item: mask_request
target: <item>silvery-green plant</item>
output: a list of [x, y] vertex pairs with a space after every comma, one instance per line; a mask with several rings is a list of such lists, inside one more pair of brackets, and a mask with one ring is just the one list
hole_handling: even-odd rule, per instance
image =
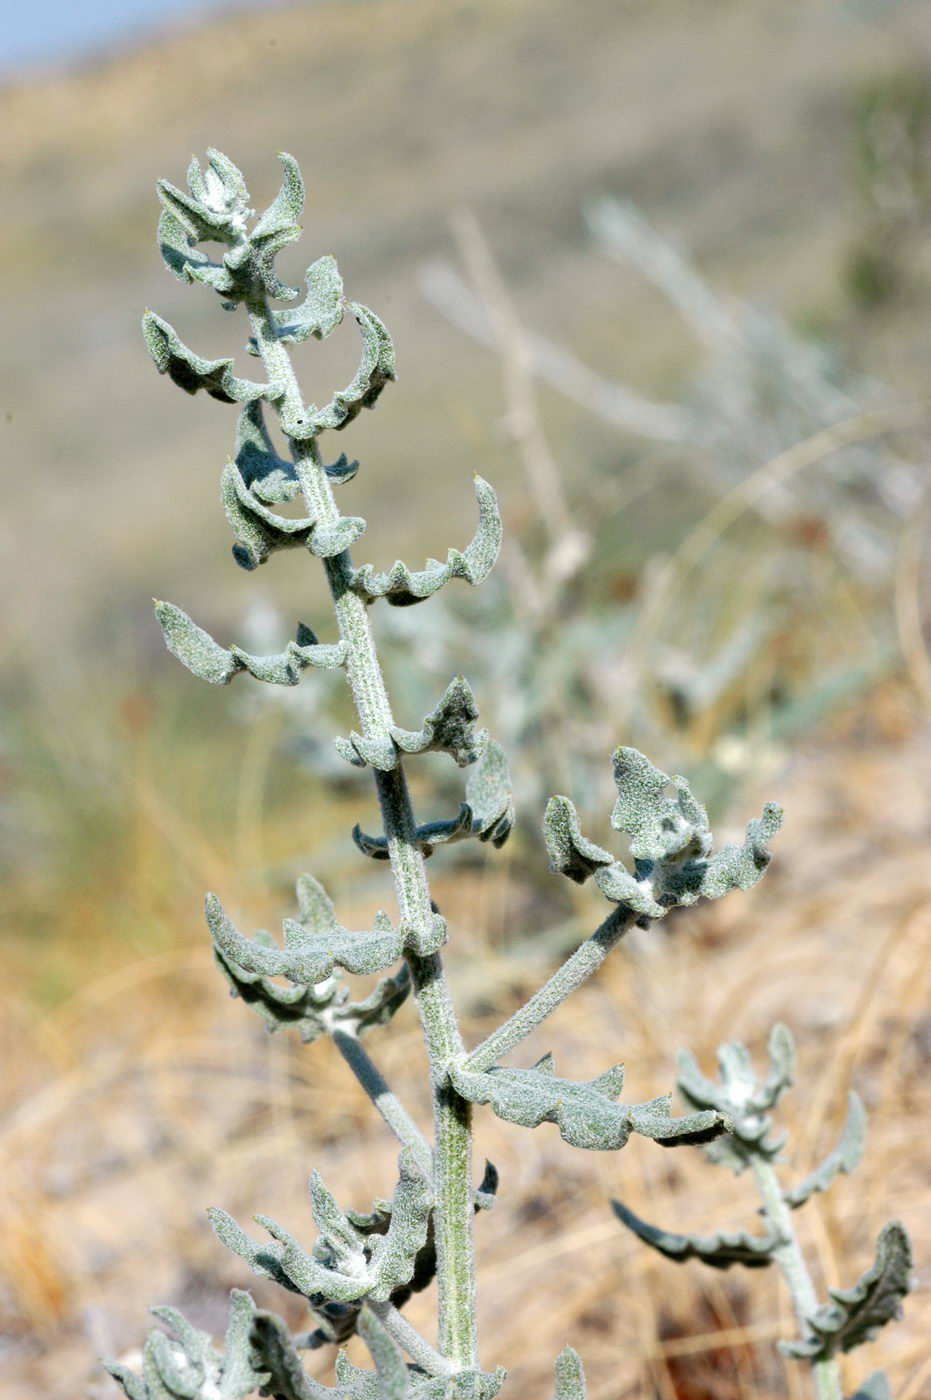
[[[763, 1227], [757, 1232], [739, 1230], [706, 1236], [670, 1233], [646, 1223], [619, 1201], [613, 1203], [618, 1218], [641, 1239], [669, 1259], [681, 1262], [695, 1257], [716, 1270], [738, 1264], [755, 1269], [775, 1263], [786, 1278], [801, 1331], [800, 1338], [778, 1344], [785, 1355], [809, 1361], [818, 1400], [844, 1400], [836, 1356], [874, 1338], [883, 1326], [901, 1315], [901, 1304], [910, 1287], [911, 1251], [908, 1235], [899, 1221], [888, 1222], [877, 1237], [874, 1263], [849, 1289], [829, 1288], [829, 1302], [820, 1302], [794, 1226], [793, 1214], [816, 1194], [827, 1190], [839, 1175], [853, 1172], [862, 1158], [866, 1137], [865, 1110], [857, 1093], [850, 1092], [847, 1117], [839, 1143], [817, 1167], [794, 1186], [784, 1187], [776, 1170], [786, 1144], [786, 1134], [773, 1131], [771, 1112], [794, 1081], [795, 1045], [787, 1027], [777, 1023], [769, 1038], [770, 1069], [764, 1076], [755, 1071], [746, 1046], [736, 1041], [719, 1048], [720, 1082], [706, 1078], [690, 1051], [680, 1053], [678, 1087], [683, 1100], [694, 1111], [715, 1109], [727, 1118], [728, 1130], [704, 1148], [709, 1160], [738, 1174], [750, 1167], [756, 1179], [762, 1203]], [[878, 1371], [864, 1383], [852, 1400], [891, 1400], [887, 1377]]]
[[[316, 1172], [309, 1188], [318, 1240], [307, 1248], [268, 1216], [255, 1217], [269, 1239], [255, 1239], [222, 1210], [210, 1213], [217, 1235], [259, 1275], [306, 1299], [315, 1329], [296, 1335], [242, 1291], [233, 1292], [224, 1350], [172, 1309], [155, 1310], [169, 1330], [149, 1334], [141, 1377], [115, 1362], [109, 1368], [131, 1400], [237, 1400], [255, 1391], [289, 1400], [492, 1397], [507, 1373], [483, 1371], [478, 1357], [473, 1237], [475, 1215], [494, 1203], [498, 1175], [490, 1166], [477, 1186], [472, 1177], [472, 1117], [476, 1104], [521, 1127], [553, 1123], [566, 1143], [589, 1150], [618, 1150], [636, 1133], [666, 1146], [711, 1143], [732, 1125], [731, 1110], [709, 1100], [674, 1118], [668, 1096], [637, 1104], [619, 1103], [624, 1071], [616, 1064], [588, 1083], [558, 1077], [550, 1055], [527, 1067], [501, 1064], [604, 960], [628, 930], [663, 918], [669, 910], [753, 886], [765, 871], [782, 812], [772, 805], [748, 825], [745, 842], [714, 851], [707, 815], [682, 778], [670, 778], [631, 747], [615, 751], [613, 828], [628, 838], [633, 868], [583, 835], [573, 803], [558, 795], [547, 804], [544, 833], [553, 871], [581, 884], [590, 878], [613, 907], [603, 922], [531, 998], [476, 1048], [465, 1047], [442, 957], [448, 925], [432, 900], [425, 862], [438, 846], [472, 838], [499, 848], [511, 831], [513, 812], [506, 755], [483, 728], [468, 682], [457, 676], [417, 728], [398, 724], [386, 689], [370, 622], [370, 604], [407, 607], [427, 599], [455, 577], [478, 585], [494, 565], [502, 531], [493, 490], [476, 478], [480, 525], [471, 544], [415, 571], [399, 561], [384, 573], [349, 556], [367, 526], [362, 517], [341, 514], [335, 494], [358, 470], [344, 455], [325, 464], [319, 440], [372, 406], [396, 373], [392, 341], [376, 314], [346, 299], [335, 260], [322, 256], [306, 270], [307, 297], [278, 279], [275, 254], [298, 238], [304, 190], [297, 163], [283, 153], [284, 185], [271, 206], [255, 220], [241, 173], [224, 155], [211, 150], [206, 168], [191, 162], [188, 193], [161, 181], [160, 245], [166, 264], [182, 281], [215, 289], [225, 309], [245, 311], [252, 331], [247, 349], [265, 368], [261, 380], [239, 377], [231, 359], [206, 360], [188, 348], [165, 320], [147, 311], [143, 331], [154, 362], [182, 389], [241, 406], [235, 455], [222, 472], [221, 493], [238, 564], [251, 571], [282, 549], [301, 548], [322, 563], [335, 611], [335, 639], [322, 642], [303, 621], [281, 653], [263, 656], [216, 642], [175, 605], [155, 605], [168, 647], [195, 675], [215, 684], [227, 684], [241, 671], [268, 685], [296, 686], [308, 668], [344, 673], [358, 714], [358, 730], [335, 740], [336, 751], [352, 767], [371, 770], [379, 801], [383, 831], [352, 833], [360, 852], [390, 865], [398, 914], [379, 913], [368, 930], [344, 928], [324, 887], [309, 874], [298, 881], [296, 916], [284, 920], [283, 941], [240, 933], [214, 894], [207, 897], [207, 919], [220, 967], [237, 995], [274, 1031], [291, 1028], [307, 1043], [329, 1034], [400, 1144], [399, 1176], [392, 1196], [364, 1214], [340, 1205]], [[365, 1044], [411, 998], [416, 1005], [429, 1063], [433, 1135], [427, 1138], [383, 1078]], [[358, 371], [323, 407], [305, 403], [289, 358], [289, 346], [332, 334], [348, 314], [363, 343]], [[422, 822], [414, 815], [405, 772], [407, 758], [437, 750], [471, 772], [458, 813]], [[335, 1390], [306, 1375], [299, 1350], [347, 1340], [356, 1332], [368, 1346], [373, 1368], [360, 1369], [338, 1354]], [[400, 1309], [436, 1277], [439, 1325], [435, 1344], [416, 1331]], [[557, 1400], [582, 1400], [585, 1389], [580, 1359], [568, 1348], [555, 1363]], [[354, 1000], [346, 976], [382, 974], [373, 992]], [[300, 517], [281, 515], [274, 507], [301, 498]], [[200, 243], [221, 244], [223, 257], [213, 262]], [[275, 419], [283, 448], [273, 440], [268, 415]]]

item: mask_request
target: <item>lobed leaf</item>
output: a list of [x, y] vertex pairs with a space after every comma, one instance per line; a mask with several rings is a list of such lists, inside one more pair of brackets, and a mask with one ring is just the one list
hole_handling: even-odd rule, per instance
[[323, 410], [311, 405], [296, 413], [286, 404], [281, 406], [280, 419], [283, 431], [294, 441], [310, 441], [327, 429], [341, 429], [349, 424], [364, 407], [372, 407], [387, 383], [395, 379], [395, 359], [392, 341], [380, 319], [367, 308], [357, 303], [349, 303], [348, 308], [359, 326], [362, 339], [362, 355], [359, 367], [353, 379], [346, 388], [336, 393]]
[[866, 1115], [862, 1102], [857, 1094], [851, 1090], [848, 1103], [848, 1112], [841, 1138], [836, 1148], [798, 1185], [785, 1191], [784, 1198], [791, 1208], [796, 1209], [805, 1204], [814, 1193], [827, 1191], [839, 1173], [850, 1174], [859, 1165], [865, 1149], [866, 1133]]
[[641, 1239], [666, 1257], [678, 1263], [694, 1257], [716, 1269], [726, 1269], [737, 1263], [750, 1267], [763, 1267], [772, 1262], [773, 1252], [780, 1243], [778, 1237], [769, 1233], [760, 1236], [741, 1231], [716, 1233], [710, 1236], [676, 1234], [662, 1230], [645, 1222], [626, 1206], [615, 1200], [612, 1204], [613, 1210], [622, 1223]]
[[272, 312], [279, 342], [290, 344], [301, 343], [311, 336], [321, 340], [331, 334], [342, 322], [345, 305], [342, 281], [335, 258], [326, 254], [311, 265], [305, 275], [308, 291], [306, 299], [298, 307]]
[[232, 359], [209, 360], [195, 354], [183, 343], [170, 325], [151, 311], [147, 311], [142, 319], [143, 333], [147, 346], [159, 372], [168, 375], [176, 384], [191, 395], [202, 389], [215, 398], [227, 403], [276, 398], [281, 395], [278, 385], [261, 384], [234, 376]]
[[640, 1105], [620, 1105], [615, 1102], [623, 1084], [623, 1067], [616, 1066], [589, 1083], [555, 1078], [551, 1056], [546, 1056], [531, 1069], [496, 1067], [478, 1074], [455, 1067], [449, 1071], [451, 1083], [460, 1095], [473, 1103], [488, 1104], [499, 1118], [533, 1129], [545, 1121], [555, 1123], [564, 1140], [577, 1147], [593, 1150], [617, 1150], [625, 1146], [632, 1131], [667, 1144], [705, 1141], [722, 1131], [720, 1115], [707, 1111], [676, 1120], [670, 1116], [668, 1097]]
[[502, 526], [494, 491], [481, 477], [475, 477], [475, 490], [479, 505], [479, 525], [475, 536], [465, 551], [450, 550], [445, 564], [433, 559], [428, 560], [424, 570], [413, 572], [399, 559], [387, 573], [376, 573], [372, 565], [364, 565], [353, 571], [351, 587], [368, 601], [384, 596], [394, 606], [409, 606], [420, 602], [440, 589], [452, 578], [463, 578], [472, 585], [480, 584], [493, 567], [500, 549]]
[[267, 1311], [256, 1309], [253, 1320], [252, 1337], [256, 1355], [269, 1377], [264, 1394], [274, 1396], [276, 1400], [340, 1400], [340, 1393], [316, 1381], [305, 1372], [287, 1325], [279, 1316]]
[[267, 683], [283, 685], [297, 685], [303, 670], [309, 667], [331, 669], [345, 665], [346, 643], [319, 644], [310, 629], [301, 624], [298, 631], [298, 641], [289, 643], [284, 653], [266, 657], [254, 656], [235, 646], [228, 650], [222, 647], [179, 608], [167, 603], [155, 601], [155, 612], [169, 650], [195, 675], [214, 684], [228, 684], [236, 674], [244, 671]]
[[[153, 1307], [151, 1312], [170, 1329], [171, 1336], [161, 1331], [150, 1331], [143, 1348], [143, 1376], [139, 1377], [123, 1365], [110, 1361], [103, 1364], [122, 1387], [129, 1400], [242, 1400], [270, 1382], [270, 1374], [253, 1354], [251, 1335], [256, 1309], [250, 1294], [234, 1289], [230, 1297], [230, 1317], [222, 1353], [216, 1351], [208, 1334], [195, 1328], [173, 1307]], [[305, 1400], [316, 1400], [309, 1394]]]
[[440, 915], [433, 915], [429, 928], [417, 929], [403, 924], [396, 930], [384, 912], [377, 913], [372, 930], [351, 933], [336, 922], [326, 928], [308, 928], [302, 923], [289, 919], [283, 921], [284, 948], [273, 947], [241, 934], [227, 917], [218, 898], [210, 893], [206, 899], [206, 916], [216, 947], [223, 958], [239, 969], [266, 977], [284, 976], [296, 984], [319, 984], [331, 976], [335, 966], [360, 975], [383, 971], [399, 961], [408, 949], [420, 956], [430, 956], [446, 941], [446, 924]]
[[390, 734], [396, 745], [406, 753], [417, 754], [428, 751], [441, 751], [450, 754], [460, 768], [476, 762], [483, 751], [487, 738], [487, 731], [476, 731], [475, 724], [479, 714], [471, 688], [461, 674], [451, 682], [440, 702], [425, 719], [420, 731], [408, 731], [398, 727], [391, 728]]
[[548, 802], [544, 818], [544, 837], [550, 859], [550, 869], [580, 884], [601, 868], [614, 864], [614, 857], [582, 835], [577, 811], [569, 798], [555, 795]]
[[878, 1237], [874, 1263], [849, 1290], [829, 1289], [832, 1302], [821, 1306], [805, 1319], [811, 1333], [797, 1342], [780, 1343], [780, 1349], [787, 1355], [815, 1360], [833, 1356], [837, 1351], [848, 1352], [858, 1345], [872, 1340], [885, 1324], [902, 1316], [902, 1301], [910, 1289], [912, 1258], [909, 1238], [901, 1222], [893, 1221], [885, 1226]]

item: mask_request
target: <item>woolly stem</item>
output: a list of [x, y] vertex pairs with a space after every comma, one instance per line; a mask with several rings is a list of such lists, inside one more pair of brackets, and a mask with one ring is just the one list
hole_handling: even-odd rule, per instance
[[[433, 1159], [434, 1210], [439, 1298], [439, 1337], [442, 1354], [455, 1370], [477, 1368], [474, 1268], [471, 1107], [448, 1086], [448, 1068], [461, 1059], [464, 1049], [441, 958], [436, 954], [429, 957], [407, 956], [429, 1060], [435, 1135]], [[348, 550], [322, 561], [328, 578], [340, 635], [347, 648], [347, 676], [364, 737], [389, 737], [394, 723], [365, 603], [351, 588], [352, 566]], [[415, 936], [427, 937], [433, 928], [434, 913], [422, 853], [416, 841], [416, 824], [400, 759], [392, 772], [374, 771], [401, 922]], [[277, 338], [264, 298], [257, 298], [248, 306], [255, 340], [270, 379], [282, 387], [281, 404], [300, 420], [304, 414], [303, 399], [286, 349]], [[295, 465], [309, 516], [322, 525], [334, 525], [341, 517], [315, 442], [291, 440]]]
[[[777, 1175], [769, 1162], [754, 1156], [752, 1164], [763, 1202], [764, 1215], [781, 1242], [773, 1251], [773, 1257], [783, 1273], [791, 1294], [796, 1315], [804, 1333], [809, 1330], [807, 1320], [819, 1305], [816, 1291], [795, 1231], [792, 1213], [783, 1195]], [[844, 1400], [838, 1363], [832, 1356], [814, 1359], [812, 1365], [816, 1400]]]
[[391, 1302], [379, 1303], [368, 1300], [367, 1305], [399, 1346], [429, 1375], [440, 1376], [450, 1375], [453, 1371], [448, 1361], [428, 1343]]
[[598, 969], [611, 950], [636, 921], [638, 915], [620, 904], [597, 929], [523, 1006], [465, 1058], [462, 1068], [472, 1073], [486, 1070], [527, 1037], [580, 986]]
[[432, 1179], [433, 1163], [431, 1146], [380, 1072], [355, 1034], [343, 1027], [332, 1030], [332, 1039], [349, 1067], [388, 1127], [402, 1144], [410, 1148], [425, 1177]]

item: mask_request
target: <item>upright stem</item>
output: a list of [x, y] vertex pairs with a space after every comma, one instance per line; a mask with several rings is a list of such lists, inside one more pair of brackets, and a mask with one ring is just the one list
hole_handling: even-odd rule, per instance
[[[477, 1368], [474, 1272], [471, 1105], [452, 1090], [447, 1077], [452, 1062], [461, 1060], [464, 1049], [441, 957], [436, 953], [429, 957], [407, 956], [430, 1065], [435, 1141], [433, 1156], [434, 1214], [439, 1294], [439, 1340], [442, 1354], [455, 1370]], [[340, 635], [347, 647], [347, 675], [364, 737], [386, 737], [395, 726], [365, 603], [351, 588], [352, 566], [348, 551], [322, 561], [328, 578]], [[416, 823], [400, 758], [391, 772], [374, 771], [402, 925], [427, 937], [433, 925], [434, 912], [422, 853], [416, 841]], [[303, 414], [303, 401], [286, 348], [278, 340], [263, 299], [256, 299], [249, 307], [252, 328], [269, 377], [283, 387], [285, 404], [299, 419]], [[292, 442], [296, 469], [309, 515], [322, 525], [335, 524], [341, 517], [315, 441]]]
[[[759, 1158], [754, 1158], [752, 1163], [764, 1204], [764, 1214], [782, 1242], [772, 1253], [788, 1284], [796, 1314], [803, 1331], [807, 1330], [807, 1318], [818, 1308], [818, 1297], [805, 1259], [796, 1235], [791, 1210], [784, 1198], [778, 1178], [771, 1164]], [[836, 1359], [831, 1357], [815, 1360], [812, 1366], [817, 1400], [843, 1400], [840, 1372]]]

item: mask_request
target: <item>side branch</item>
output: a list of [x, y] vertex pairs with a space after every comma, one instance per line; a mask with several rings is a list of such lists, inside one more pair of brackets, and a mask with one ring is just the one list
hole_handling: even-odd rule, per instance
[[638, 914], [623, 905], [618, 905], [593, 934], [573, 953], [562, 967], [535, 993], [533, 997], [465, 1058], [461, 1067], [468, 1072], [481, 1072], [490, 1068], [538, 1027], [580, 986], [598, 969], [612, 949], [636, 922]]
[[433, 1153], [430, 1144], [373, 1062], [355, 1034], [340, 1028], [332, 1030], [332, 1038], [347, 1064], [387, 1125], [403, 1146], [410, 1148], [417, 1163], [427, 1180], [432, 1179], [433, 1165]]

